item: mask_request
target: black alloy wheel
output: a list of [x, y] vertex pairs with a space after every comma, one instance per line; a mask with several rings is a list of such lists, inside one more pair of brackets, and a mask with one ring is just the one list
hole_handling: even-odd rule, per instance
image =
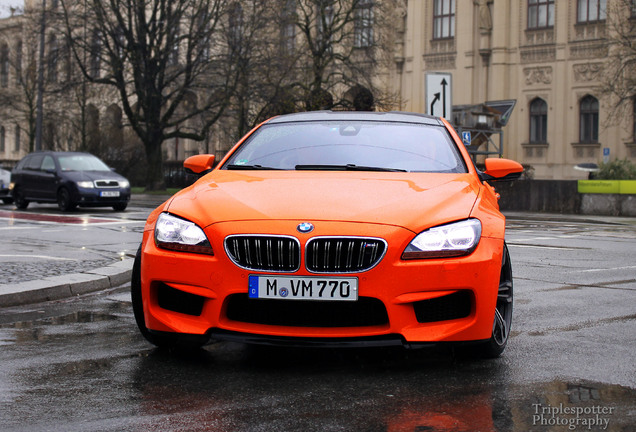
[[488, 341], [475, 346], [474, 354], [479, 357], [486, 358], [495, 358], [500, 356], [505, 349], [509, 338], [512, 320], [513, 310], [513, 284], [512, 267], [509, 252], [506, 244], [504, 243], [499, 285], [493, 325], [492, 336]]
[[16, 188], [13, 192], [13, 197], [15, 205], [17, 209], [23, 210], [27, 208], [29, 204], [29, 202], [25, 197], [20, 188]]
[[74, 209], [77, 205], [72, 201], [70, 193], [67, 188], [63, 188], [58, 189], [57, 198], [57, 203], [60, 210], [65, 211], [70, 211]]

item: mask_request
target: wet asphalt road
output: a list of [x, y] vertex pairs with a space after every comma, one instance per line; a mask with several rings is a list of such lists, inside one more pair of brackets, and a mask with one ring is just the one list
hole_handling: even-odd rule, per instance
[[[509, 216], [507, 237], [515, 276], [515, 311], [512, 336], [505, 354], [498, 360], [474, 361], [448, 349], [406, 351], [394, 349], [340, 350], [267, 349], [229, 343], [213, 344], [196, 353], [166, 353], [150, 347], [136, 331], [127, 286], [92, 295], [50, 303], [2, 309], [0, 316], [0, 431], [100, 431], [141, 430], [186, 431], [204, 430], [225, 431], [544, 431], [591, 430], [632, 431], [636, 429], [636, 261], [636, 221], [632, 219], [592, 218], [556, 218], [519, 214]], [[145, 210], [132, 208], [131, 215]]]

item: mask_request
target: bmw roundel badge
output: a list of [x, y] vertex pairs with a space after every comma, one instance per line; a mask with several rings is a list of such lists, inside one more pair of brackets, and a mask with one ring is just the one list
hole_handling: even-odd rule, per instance
[[310, 223], [306, 222], [303, 223], [301, 223], [297, 226], [297, 230], [302, 233], [308, 233], [314, 230], [314, 225]]

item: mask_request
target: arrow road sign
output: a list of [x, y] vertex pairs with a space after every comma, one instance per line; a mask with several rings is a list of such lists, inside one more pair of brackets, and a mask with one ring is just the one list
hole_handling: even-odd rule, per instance
[[450, 121], [452, 120], [452, 92], [451, 88], [452, 78], [451, 74], [447, 73], [426, 73], [426, 102], [427, 114], [445, 118]]

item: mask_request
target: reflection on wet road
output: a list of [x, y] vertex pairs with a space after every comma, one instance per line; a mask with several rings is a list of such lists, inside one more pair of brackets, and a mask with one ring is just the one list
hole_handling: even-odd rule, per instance
[[376, 431], [536, 431], [568, 430], [566, 426], [555, 427], [556, 422], [580, 422], [576, 430], [588, 430], [582, 422], [607, 421], [607, 429], [595, 427], [591, 430], [628, 431], [635, 421], [636, 390], [616, 385], [555, 377], [549, 381], [534, 381], [532, 369], [519, 376], [518, 351], [512, 343], [513, 355], [494, 361], [470, 361], [447, 349], [406, 351], [398, 349], [322, 350], [261, 348], [229, 343], [211, 345], [195, 353], [169, 353], [150, 348], [136, 333], [126, 291], [121, 291], [25, 310], [10, 310], [13, 318], [0, 325], [1, 352], [0, 357], [0, 422], [2, 430], [101, 431], [138, 430], [185, 431], [209, 430], [222, 431], [305, 431], [309, 430]]

